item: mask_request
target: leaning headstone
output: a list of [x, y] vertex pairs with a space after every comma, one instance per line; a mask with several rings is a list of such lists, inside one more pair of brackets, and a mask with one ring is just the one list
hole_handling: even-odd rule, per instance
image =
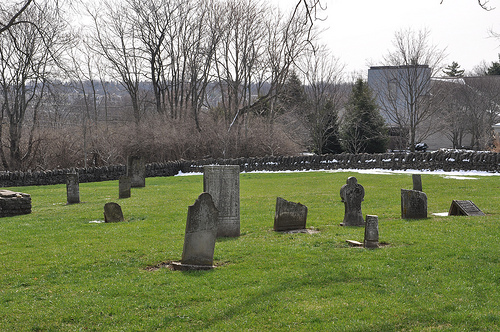
[[484, 212], [481, 211], [472, 201], [468, 200], [453, 200], [448, 214], [450, 216], [485, 216]]
[[217, 237], [217, 228], [218, 212], [216, 207], [210, 194], [205, 192], [200, 195], [193, 205], [189, 206], [188, 209], [185, 236], [182, 257], [180, 264], [172, 264], [173, 268], [178, 270], [199, 269], [211, 269], [213, 266], [213, 259], [216, 239]]
[[73, 204], [80, 203], [79, 184], [79, 177], [78, 173], [74, 172], [76, 173], [70, 173], [66, 174], [66, 178], [67, 200], [67, 204]]
[[422, 184], [421, 175], [419, 174], [412, 174], [413, 186], [413, 190], [419, 191], [423, 191]]
[[146, 171], [145, 162], [143, 158], [139, 156], [129, 156], [127, 162], [127, 175], [131, 180], [131, 188], [141, 187], [145, 187], [145, 183]]
[[104, 219], [106, 223], [117, 222], [125, 221], [124, 220], [124, 218], [122, 210], [120, 205], [116, 203], [112, 202], [109, 202], [104, 205]]
[[236, 237], [240, 236], [240, 207], [239, 184], [239, 176], [240, 168], [236, 165], [224, 165], [222, 166], [204, 166], [204, 170], [203, 185], [204, 191], [210, 194], [218, 211], [219, 211], [217, 229], [217, 237]]
[[130, 177], [126, 176], [121, 176], [119, 179], [119, 197], [120, 199], [129, 198], [131, 197], [131, 181]]
[[361, 203], [364, 199], [364, 187], [357, 183], [357, 179], [354, 177], [349, 177], [346, 182], [346, 184], [341, 187], [340, 194], [342, 201], [345, 206], [345, 213], [342, 225], [345, 226], [364, 226], [364, 221], [361, 208]]
[[26, 214], [31, 214], [31, 196], [28, 194], [19, 192], [15, 192], [8, 190], [0, 190], [0, 217], [7, 217]]
[[412, 190], [401, 189], [401, 217], [404, 219], [423, 219], [427, 218], [427, 197], [425, 193], [420, 191]]
[[369, 249], [374, 248], [378, 248], [379, 242], [378, 220], [378, 216], [374, 215], [366, 215], [365, 226], [364, 243], [364, 247]]
[[277, 197], [276, 206], [275, 216], [274, 221], [274, 231], [284, 231], [304, 229], [306, 228], [307, 211], [309, 211], [305, 205], [298, 203], [290, 202], [280, 197]]

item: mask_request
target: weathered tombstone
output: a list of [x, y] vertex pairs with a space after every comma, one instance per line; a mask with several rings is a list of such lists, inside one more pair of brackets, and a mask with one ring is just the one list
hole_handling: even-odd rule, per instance
[[423, 191], [422, 184], [421, 175], [419, 174], [412, 174], [413, 186], [413, 190], [419, 191]]
[[124, 220], [124, 218], [121, 207], [119, 204], [113, 202], [109, 202], [104, 205], [104, 219], [106, 223], [117, 222], [125, 221]]
[[119, 179], [119, 198], [122, 199], [131, 197], [131, 181], [130, 177], [126, 176], [121, 176]]
[[379, 242], [378, 220], [378, 216], [374, 215], [366, 215], [365, 226], [364, 243], [364, 247], [369, 249], [374, 248], [378, 248]]
[[0, 190], [0, 217], [6, 217], [27, 214], [31, 214], [31, 196], [28, 194], [19, 192], [15, 192], [8, 190]]
[[450, 216], [456, 215], [457, 216], [485, 216], [484, 212], [481, 211], [472, 201], [468, 200], [453, 200], [448, 214]]
[[425, 193], [420, 191], [412, 190], [401, 189], [401, 217], [404, 219], [423, 219], [427, 218], [427, 197]]
[[172, 265], [177, 269], [183, 269], [182, 265], [186, 266], [197, 266], [201, 268], [212, 268], [215, 245], [217, 234], [218, 211], [210, 194], [205, 192], [198, 197], [193, 205], [189, 206], [188, 209], [185, 236], [182, 257], [181, 261], [181, 266]]
[[341, 198], [344, 203], [345, 207], [345, 213], [342, 225], [345, 226], [364, 226], [364, 221], [361, 208], [361, 203], [364, 199], [364, 187], [357, 183], [357, 179], [354, 177], [349, 177], [346, 182], [346, 184], [341, 187], [340, 194]]
[[80, 203], [79, 186], [79, 177], [78, 173], [74, 172], [76, 173], [70, 173], [66, 174], [66, 178], [67, 200], [67, 204], [73, 204]]
[[305, 229], [306, 227], [307, 212], [308, 210], [306, 206], [302, 204], [298, 203], [290, 202], [280, 197], [277, 197], [276, 204], [276, 208], [274, 222], [274, 231], [283, 231]]
[[218, 211], [217, 237], [236, 237], [240, 236], [240, 208], [239, 185], [239, 166], [235, 165], [225, 165], [221, 166], [204, 166], [204, 170], [203, 185], [204, 191], [210, 194]]
[[145, 181], [146, 173], [145, 162], [143, 158], [139, 156], [129, 156], [127, 162], [127, 175], [131, 180], [131, 188], [141, 187], [145, 187]]

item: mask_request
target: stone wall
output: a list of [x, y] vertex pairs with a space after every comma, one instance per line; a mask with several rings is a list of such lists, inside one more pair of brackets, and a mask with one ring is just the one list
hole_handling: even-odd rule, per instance
[[[180, 173], [203, 172], [203, 165], [239, 165], [242, 172], [265, 171], [356, 169], [416, 170], [470, 171], [475, 170], [495, 173], [500, 172], [500, 154], [487, 152], [453, 151], [438, 151], [436, 152], [414, 153], [350, 154], [300, 156], [224, 159], [207, 159], [195, 161], [178, 161], [162, 163], [152, 163], [146, 165], [146, 177], [157, 177], [172, 176]], [[18, 172], [0, 172], [0, 187], [5, 187], [60, 184], [66, 183], [66, 174], [71, 173], [73, 169], [55, 169], [57, 170]], [[125, 165], [85, 168], [77, 168], [80, 183], [116, 180], [127, 173]]]

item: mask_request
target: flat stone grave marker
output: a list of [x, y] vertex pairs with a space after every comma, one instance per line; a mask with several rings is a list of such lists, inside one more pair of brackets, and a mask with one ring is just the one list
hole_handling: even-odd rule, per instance
[[129, 156], [127, 162], [127, 171], [126, 175], [131, 178], [131, 187], [134, 188], [141, 187], [145, 187], [145, 181], [146, 173], [145, 162], [143, 158], [139, 156]]
[[213, 259], [217, 233], [218, 211], [210, 194], [205, 192], [200, 195], [193, 205], [189, 206], [188, 210], [185, 235], [182, 258], [180, 263], [173, 262], [172, 267], [176, 270], [209, 269], [213, 268]]
[[119, 222], [125, 221], [124, 220], [124, 218], [122, 210], [120, 205], [116, 203], [113, 202], [109, 202], [104, 205], [104, 219], [106, 223]]
[[366, 215], [365, 223], [364, 246], [366, 248], [372, 249], [373, 248], [378, 248], [379, 244], [379, 239], [378, 220], [378, 216], [374, 215]]
[[120, 199], [129, 198], [131, 197], [131, 178], [127, 176], [123, 176], [119, 178], [119, 197]]
[[66, 174], [66, 178], [67, 200], [67, 204], [73, 204], [80, 203], [79, 186], [79, 177], [78, 173], [70, 173]]
[[361, 208], [361, 203], [364, 199], [365, 192], [363, 186], [358, 183], [356, 177], [349, 177], [346, 182], [346, 184], [341, 187], [340, 194], [341, 198], [344, 203], [345, 207], [345, 213], [343, 221], [342, 226], [364, 226], [364, 221]]
[[276, 208], [274, 222], [274, 231], [284, 231], [304, 229], [306, 228], [307, 211], [309, 211], [305, 205], [288, 201], [280, 197], [277, 197], [276, 204]]
[[32, 206], [31, 203], [31, 197], [29, 194], [7, 190], [0, 190], [0, 217], [7, 217], [26, 214], [30, 214]]
[[210, 194], [218, 211], [217, 237], [236, 237], [240, 236], [240, 206], [239, 183], [239, 177], [240, 169], [238, 165], [218, 165], [216, 166], [204, 166], [204, 170], [203, 185], [204, 191]]
[[485, 216], [485, 215], [472, 201], [468, 200], [453, 200], [448, 214], [450, 216], [454, 215], [459, 216]]
[[402, 219], [423, 219], [427, 218], [427, 197], [425, 193], [420, 191], [412, 190], [401, 189], [401, 215]]

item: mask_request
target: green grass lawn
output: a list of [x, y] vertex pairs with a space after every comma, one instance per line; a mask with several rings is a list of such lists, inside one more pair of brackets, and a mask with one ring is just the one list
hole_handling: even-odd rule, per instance
[[[423, 188], [428, 197], [429, 218], [424, 220], [400, 220], [400, 188], [412, 189], [411, 174], [313, 173], [241, 174], [241, 237], [217, 240], [214, 260], [220, 266], [210, 271], [183, 272], [148, 268], [164, 262], [181, 259], [188, 204], [192, 205], [202, 190], [202, 175], [147, 179], [145, 188], [133, 188], [131, 198], [118, 200], [118, 181], [80, 184], [81, 204], [66, 205], [66, 185], [8, 188], [32, 195], [32, 214], [0, 219], [0, 331], [148, 331], [161, 330], [198, 331], [264, 331], [268, 330], [327, 331], [500, 331], [500, 178], [496, 176], [475, 176], [471, 179], [456, 179], [438, 175], [422, 174]], [[348, 176], [355, 176], [365, 189], [364, 214], [378, 214], [380, 241], [389, 244], [377, 250], [347, 247], [346, 240], [363, 241], [364, 228], [340, 227], [345, 212], [338, 193]], [[280, 234], [272, 231], [276, 196], [307, 205], [309, 210], [307, 226], [320, 230], [318, 234]], [[484, 217], [437, 217], [431, 213], [448, 211], [453, 199], [471, 200], [488, 215]], [[111, 201], [121, 204], [127, 223], [89, 223], [103, 218], [103, 205]]]

